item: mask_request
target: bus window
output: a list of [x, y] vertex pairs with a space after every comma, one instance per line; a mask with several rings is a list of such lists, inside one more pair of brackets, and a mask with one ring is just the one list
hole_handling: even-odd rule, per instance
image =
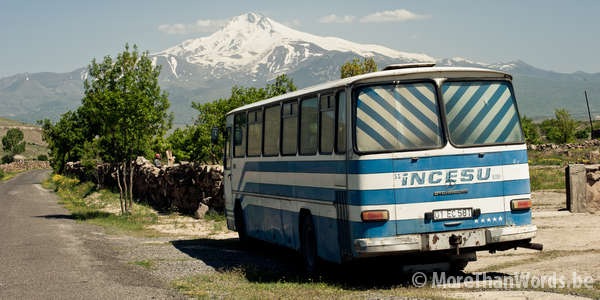
[[329, 154], [333, 152], [334, 140], [334, 135], [335, 131], [334, 124], [335, 113], [334, 108], [334, 100], [333, 95], [325, 95], [320, 97], [320, 120], [319, 124], [320, 128], [320, 137], [319, 152], [325, 154]]
[[358, 90], [356, 102], [356, 147], [359, 152], [382, 152], [412, 150], [442, 147], [442, 133], [434, 84], [428, 83], [412, 83], [377, 85], [363, 87]]
[[262, 110], [259, 109], [248, 112], [248, 149], [247, 156], [260, 156], [261, 151], [262, 133]]
[[337, 105], [336, 106], [336, 118], [337, 126], [336, 133], [336, 153], [345, 153], [346, 149], [346, 95], [345, 91], [340, 91], [342, 92], [337, 93], [336, 98]]
[[513, 143], [523, 143], [523, 136], [520, 125], [514, 97], [509, 83], [502, 81], [468, 81], [456, 82], [452, 81], [442, 84], [443, 99], [451, 142], [457, 146], [466, 146]]
[[317, 97], [306, 99], [301, 101], [300, 124], [300, 155], [312, 155], [316, 154], [317, 150], [317, 145], [318, 133], [317, 128], [318, 108]]
[[283, 104], [282, 115], [282, 155], [295, 155], [297, 150], [298, 118], [298, 102], [289, 102]]
[[236, 114], [235, 113], [234, 122], [234, 157], [244, 157], [246, 148], [246, 112], [241, 112]]
[[265, 108], [264, 129], [264, 144], [263, 155], [268, 156], [277, 156], [279, 153], [280, 125], [281, 120], [280, 115], [280, 105]]

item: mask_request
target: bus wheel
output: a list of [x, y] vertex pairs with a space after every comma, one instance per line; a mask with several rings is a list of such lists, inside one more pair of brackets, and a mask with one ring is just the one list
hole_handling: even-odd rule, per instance
[[312, 216], [308, 213], [303, 215], [300, 223], [301, 227], [300, 229], [301, 235], [301, 253], [304, 267], [304, 271], [310, 276], [315, 275], [317, 272], [318, 263], [317, 248], [314, 225], [312, 220]]
[[243, 210], [242, 210], [240, 201], [236, 201], [235, 207], [234, 208], [234, 212], [235, 226], [238, 233], [239, 239], [243, 244], [248, 244], [249, 239], [247, 235], [245, 219], [244, 218]]

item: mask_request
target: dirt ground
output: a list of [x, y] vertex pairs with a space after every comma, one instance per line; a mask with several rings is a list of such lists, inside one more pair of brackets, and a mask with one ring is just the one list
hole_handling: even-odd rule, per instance
[[[578, 280], [600, 280], [600, 214], [573, 214], [566, 210], [566, 200], [564, 192], [556, 192], [546, 191], [533, 193], [532, 198], [534, 207], [532, 223], [538, 227], [538, 233], [533, 242], [543, 244], [544, 248], [541, 252], [522, 248], [491, 254], [484, 252], [478, 252], [478, 261], [470, 263], [465, 270], [466, 274], [500, 276], [504, 278], [523, 278], [531, 285], [541, 286], [541, 280], [549, 284], [555, 278], [576, 285]], [[539, 291], [478, 291], [468, 292], [462, 291], [452, 295], [460, 298], [497, 299], [574, 299], [581, 297]]]
[[[600, 274], [600, 214], [572, 214], [566, 210], [565, 192], [546, 191], [533, 193], [533, 222], [538, 228], [538, 233], [533, 242], [543, 244], [544, 248], [542, 252], [523, 248], [494, 253], [478, 252], [478, 260], [469, 264], [462, 275], [467, 279], [454, 286], [437, 285], [445, 297], [469, 299], [586, 299], [571, 295], [563, 290], [547, 287], [551, 280], [565, 280], [567, 284], [573, 283], [571, 279], [599, 281]], [[168, 282], [186, 276], [202, 273], [235, 269], [247, 266], [273, 277], [274, 281], [292, 277], [298, 267], [294, 259], [290, 259], [295, 253], [275, 247], [261, 247], [257, 250], [249, 250], [243, 249], [237, 239], [237, 233], [228, 231], [221, 222], [194, 219], [189, 217], [171, 215], [159, 217], [159, 223], [152, 228], [167, 235], [159, 238], [112, 237], [121, 250], [120, 260], [132, 264], [149, 264], [148, 271], [154, 275]], [[478, 279], [480, 286], [469, 285], [476, 278], [487, 278], [483, 280]], [[509, 285], [497, 288], [504, 281], [508, 281]], [[516, 288], [514, 282], [520, 280], [521, 285]], [[547, 286], [540, 287], [542, 280]]]

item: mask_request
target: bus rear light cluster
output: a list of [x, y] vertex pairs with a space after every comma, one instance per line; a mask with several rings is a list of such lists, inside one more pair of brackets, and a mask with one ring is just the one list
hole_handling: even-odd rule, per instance
[[369, 210], [367, 211], [362, 211], [361, 214], [361, 218], [363, 222], [371, 222], [384, 221], [388, 221], [389, 219], [389, 212], [386, 210]]
[[511, 210], [526, 210], [531, 208], [532, 207], [532, 203], [531, 199], [515, 199], [511, 201]]

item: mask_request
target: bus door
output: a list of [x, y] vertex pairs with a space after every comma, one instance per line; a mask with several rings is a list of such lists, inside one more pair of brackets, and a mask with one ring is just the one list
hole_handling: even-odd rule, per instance
[[225, 138], [224, 151], [223, 163], [224, 167], [223, 174], [224, 175], [223, 179], [224, 197], [226, 212], [227, 222], [227, 226], [229, 230], [234, 230], [235, 226], [233, 208], [234, 210], [234, 203], [232, 191], [232, 125], [231, 118], [228, 118], [226, 126]]

